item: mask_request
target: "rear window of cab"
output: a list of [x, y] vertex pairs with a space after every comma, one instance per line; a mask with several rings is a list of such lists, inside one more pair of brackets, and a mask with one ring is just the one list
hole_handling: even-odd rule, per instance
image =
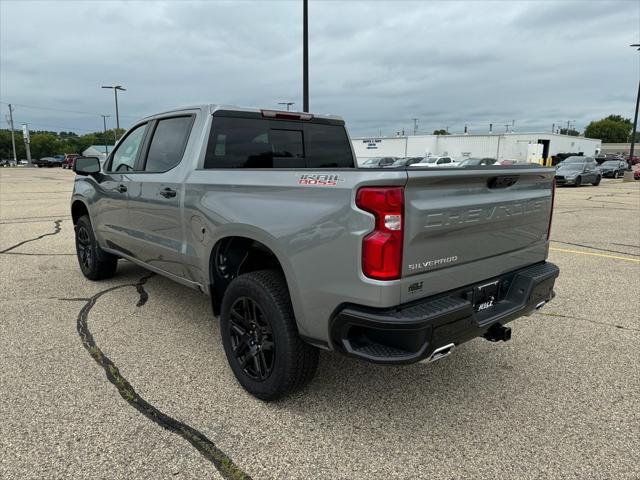
[[354, 168], [354, 163], [351, 146], [344, 126], [310, 121], [290, 121], [250, 118], [214, 116], [204, 164], [204, 169], [237, 168], [305, 168], [311, 169], [332, 168]]

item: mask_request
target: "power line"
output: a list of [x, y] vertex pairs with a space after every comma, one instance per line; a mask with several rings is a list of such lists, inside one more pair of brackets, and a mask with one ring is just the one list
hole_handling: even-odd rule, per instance
[[98, 132], [98, 130], [82, 128], [74, 127], [65, 127], [57, 125], [45, 124], [27, 121], [16, 121], [16, 123], [23, 124], [27, 124], [30, 126], [45, 127], [59, 129], [62, 131], [69, 131], [74, 132], [72, 131], [78, 130], [88, 132]]
[[[29, 108], [33, 109], [54, 111], [84, 115], [96, 116], [100, 117], [102, 114], [91, 112], [78, 111], [62, 109], [49, 107], [35, 106], [31, 105], [21, 104], [12, 103], [13, 106], [19, 106], [25, 108]], [[135, 118], [141, 118], [144, 116], [132, 115], [125, 115], [121, 114], [120, 116]], [[6, 102], [0, 102], [1, 104], [10, 105]]]

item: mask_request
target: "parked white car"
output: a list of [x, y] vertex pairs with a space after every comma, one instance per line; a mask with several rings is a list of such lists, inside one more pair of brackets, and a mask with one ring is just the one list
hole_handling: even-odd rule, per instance
[[454, 161], [451, 157], [447, 156], [430, 156], [425, 158], [419, 162], [410, 165], [410, 167], [422, 167], [420, 168], [429, 167], [453, 167], [457, 166], [458, 162]]

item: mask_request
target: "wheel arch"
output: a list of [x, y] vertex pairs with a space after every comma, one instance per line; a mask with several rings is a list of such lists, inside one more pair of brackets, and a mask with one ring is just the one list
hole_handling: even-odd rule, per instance
[[71, 208], [71, 213], [73, 224], [76, 225], [78, 220], [81, 216], [86, 214], [90, 216], [89, 210], [87, 205], [82, 199], [76, 198], [72, 201]]
[[221, 302], [227, 287], [232, 280], [239, 275], [253, 271], [265, 269], [277, 269], [283, 274], [296, 316], [299, 320], [298, 313], [300, 309], [296, 309], [296, 298], [295, 285], [291, 268], [284, 255], [275, 244], [276, 242], [265, 238], [257, 239], [258, 235], [252, 235], [245, 232], [234, 234], [229, 232], [216, 240], [210, 252], [208, 265], [209, 269], [209, 286], [214, 314], [219, 315]]

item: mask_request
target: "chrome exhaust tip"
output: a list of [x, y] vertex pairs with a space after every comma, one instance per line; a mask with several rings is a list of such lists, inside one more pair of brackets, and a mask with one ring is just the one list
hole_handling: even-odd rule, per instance
[[455, 343], [451, 343], [444, 346], [438, 348], [433, 351], [426, 360], [430, 363], [440, 360], [450, 355], [454, 351], [455, 347]]

